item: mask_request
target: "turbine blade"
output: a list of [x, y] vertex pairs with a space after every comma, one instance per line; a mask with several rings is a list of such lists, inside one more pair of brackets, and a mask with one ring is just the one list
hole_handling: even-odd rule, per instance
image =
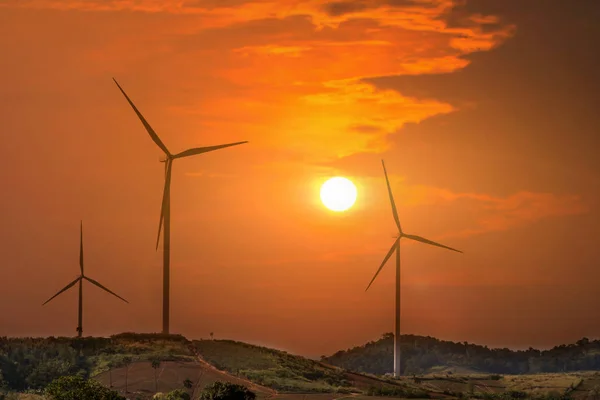
[[171, 154], [165, 145], [160, 139], [156, 133], [143, 116], [125, 92], [118, 83], [114, 77], [113, 80], [116, 84], [141, 121], [144, 126], [154, 142], [168, 155], [170, 156]]
[[384, 259], [379, 268], [372, 279], [365, 291], [369, 291], [368, 290], [382, 269], [386, 263], [390, 258], [395, 250], [399, 240], [399, 238], [397, 238], [386, 255]]
[[95, 285], [113, 295], [127, 303], [129, 302], [123, 298], [110, 290], [96, 281], [92, 279], [85, 276], [83, 278], [87, 280], [91, 283]]
[[177, 154], [172, 157], [174, 158], [180, 158], [200, 154], [217, 150], [224, 148], [238, 145], [248, 143], [248, 141], [244, 141], [240, 142], [230, 143], [226, 144], [213, 146], [194, 148], [186, 150]]
[[384, 162], [384, 160], [382, 160], [382, 164], [386, 181], [389, 196], [393, 213], [394, 219], [396, 223], [397, 227], [400, 232], [402, 232], [401, 226], [398, 214], [393, 196], [386, 170]]
[[82, 220], [80, 223], [80, 254], [79, 261], [81, 273], [83, 275], [84, 270], [84, 266], [83, 247], [82, 225]]
[[165, 184], [163, 192], [163, 199], [161, 204], [161, 208], [158, 233], [156, 245], [156, 250], [158, 250], [160, 240], [160, 236], [162, 228], [162, 224], [164, 216], [164, 212], [167, 207], [167, 204], [170, 200], [170, 194], [171, 172], [172, 160], [168, 160], [166, 163], [165, 176]]
[[81, 278], [82, 277], [79, 277], [77, 278], [66, 286], [45, 302], [42, 305], [42, 306], [46, 304], [56, 297], [70, 288], [76, 284]]
[[420, 242], [431, 245], [443, 248], [457, 252], [462, 253], [464, 253], [462, 251], [455, 249], [427, 239], [416, 235], [412, 235], [404, 234], [401, 236], [403, 237]]

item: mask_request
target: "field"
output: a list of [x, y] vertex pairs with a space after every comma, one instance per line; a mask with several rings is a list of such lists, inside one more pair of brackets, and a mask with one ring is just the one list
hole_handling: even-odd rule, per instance
[[417, 383], [414, 378], [403, 377], [401, 381], [408, 383], [409, 381], [426, 391], [446, 394], [455, 397], [459, 397], [463, 394], [481, 398], [496, 398], [503, 394], [507, 397], [515, 398], [526, 397], [559, 399], [568, 394], [573, 399], [600, 399], [600, 372], [578, 372], [576, 373], [563, 373], [520, 375], [483, 375], [479, 374], [457, 375], [445, 375], [433, 374], [417, 377]]
[[[138, 362], [129, 366], [127, 376], [127, 388], [129, 393], [142, 398], [148, 398], [157, 392], [168, 392], [175, 389], [183, 389], [183, 380], [188, 379], [193, 382], [193, 388], [187, 392], [192, 396], [198, 393], [207, 385], [216, 381], [225, 381], [250, 386], [246, 382], [215, 370], [199, 362], [165, 362], [155, 371], [148, 362]], [[125, 367], [120, 367], [98, 374], [94, 378], [109, 388], [112, 379], [112, 388], [123, 394], [125, 393]], [[250, 388], [257, 394], [257, 398], [266, 398], [273, 394], [272, 390], [255, 386]], [[155, 383], [155, 372], [157, 378]]]

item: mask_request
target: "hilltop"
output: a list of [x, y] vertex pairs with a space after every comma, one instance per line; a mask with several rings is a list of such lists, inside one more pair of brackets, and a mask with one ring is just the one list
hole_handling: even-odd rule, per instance
[[[557, 346], [549, 350], [541, 351], [533, 348], [523, 351], [514, 351], [506, 348], [494, 349], [465, 342], [460, 343], [440, 340], [436, 338], [412, 335], [401, 335], [402, 369], [405, 375], [415, 375], [439, 372], [466, 373], [517, 374], [552, 373], [591, 370], [600, 370], [600, 340], [590, 341], [586, 337], [573, 344]], [[393, 372], [393, 334], [387, 333], [378, 340], [324, 357], [322, 361], [352, 371], [382, 375]]]
[[[489, 400], [526, 397], [540, 399], [584, 397], [596, 393], [600, 396], [600, 374], [592, 372], [507, 376], [485, 373], [483, 368], [474, 371], [467, 360], [477, 361], [481, 356], [487, 368], [494, 368], [521, 353], [490, 350], [480, 346], [467, 345], [408, 335], [403, 337], [406, 350], [406, 363], [409, 367], [418, 361], [428, 366], [427, 373], [418, 377], [406, 376], [398, 379], [382, 376], [387, 370], [386, 362], [391, 362], [391, 346], [393, 341], [389, 335], [360, 347], [337, 353], [320, 361], [311, 360], [282, 351], [230, 340], [190, 340], [180, 335], [170, 335], [125, 333], [105, 338], [0, 338], [0, 399], [2, 390], [29, 391], [28, 399], [38, 399], [35, 395], [57, 376], [75, 374], [94, 379], [122, 393], [127, 390], [130, 399], [150, 399], [154, 393], [184, 388], [183, 382], [188, 379], [191, 384], [187, 391], [193, 398], [207, 385], [218, 380], [245, 385], [257, 394], [257, 399], [324, 400], [352, 397], [358, 400], [380, 396], [447, 399], [468, 396]], [[561, 354], [575, 354], [577, 349], [583, 355], [573, 360], [569, 366], [581, 365], [583, 361], [600, 361], [597, 342], [579, 341], [576, 345], [563, 346], [541, 353], [539, 362]], [[421, 349], [423, 357], [409, 351], [411, 342], [414, 351]], [[161, 362], [157, 369], [152, 368], [152, 359]]]

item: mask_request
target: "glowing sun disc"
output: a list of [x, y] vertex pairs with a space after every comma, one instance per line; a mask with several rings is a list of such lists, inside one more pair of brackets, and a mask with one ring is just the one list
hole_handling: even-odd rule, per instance
[[354, 205], [357, 197], [357, 190], [354, 184], [349, 179], [341, 177], [333, 177], [325, 182], [322, 186], [320, 192], [320, 196], [323, 203], [330, 210], [338, 212], [345, 211]]

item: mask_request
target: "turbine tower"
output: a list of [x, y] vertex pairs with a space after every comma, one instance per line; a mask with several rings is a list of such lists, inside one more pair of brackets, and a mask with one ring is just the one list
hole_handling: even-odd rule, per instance
[[368, 286], [366, 292], [370, 287], [386, 263], [395, 251], [396, 258], [396, 270], [395, 307], [395, 321], [394, 344], [394, 376], [398, 378], [401, 374], [400, 353], [400, 325], [401, 307], [400, 284], [400, 240], [403, 238], [409, 239], [461, 253], [464, 253], [459, 250], [440, 244], [416, 235], [411, 235], [403, 232], [392, 193], [385, 166], [383, 159], [382, 164], [386, 181], [387, 187], [392, 209], [393, 216], [398, 230], [398, 235], [384, 259]]
[[65, 287], [41, 305], [43, 306], [59, 295], [69, 289], [77, 283], [79, 283], [78, 324], [76, 330], [78, 333], [77, 337], [82, 337], [83, 327], [82, 329], [83, 311], [83, 288], [82, 284], [84, 279], [120, 299], [127, 303], [129, 302], [96, 281], [84, 275], [83, 241], [82, 232], [82, 223], [81, 221], [80, 230], [80, 255], [79, 259], [80, 269], [80, 276], [70, 283]]
[[164, 153], [166, 157], [162, 162], [165, 162], [165, 180], [156, 246], [157, 250], [160, 240], [161, 228], [163, 231], [163, 322], [162, 334], [169, 334], [170, 290], [170, 188], [172, 164], [175, 159], [192, 156], [246, 143], [249, 143], [245, 141], [212, 146], [195, 148], [189, 149], [176, 154], [172, 154], [158, 136], [116, 80], [114, 77], [113, 79], [117, 86], [141, 121], [151, 138]]

